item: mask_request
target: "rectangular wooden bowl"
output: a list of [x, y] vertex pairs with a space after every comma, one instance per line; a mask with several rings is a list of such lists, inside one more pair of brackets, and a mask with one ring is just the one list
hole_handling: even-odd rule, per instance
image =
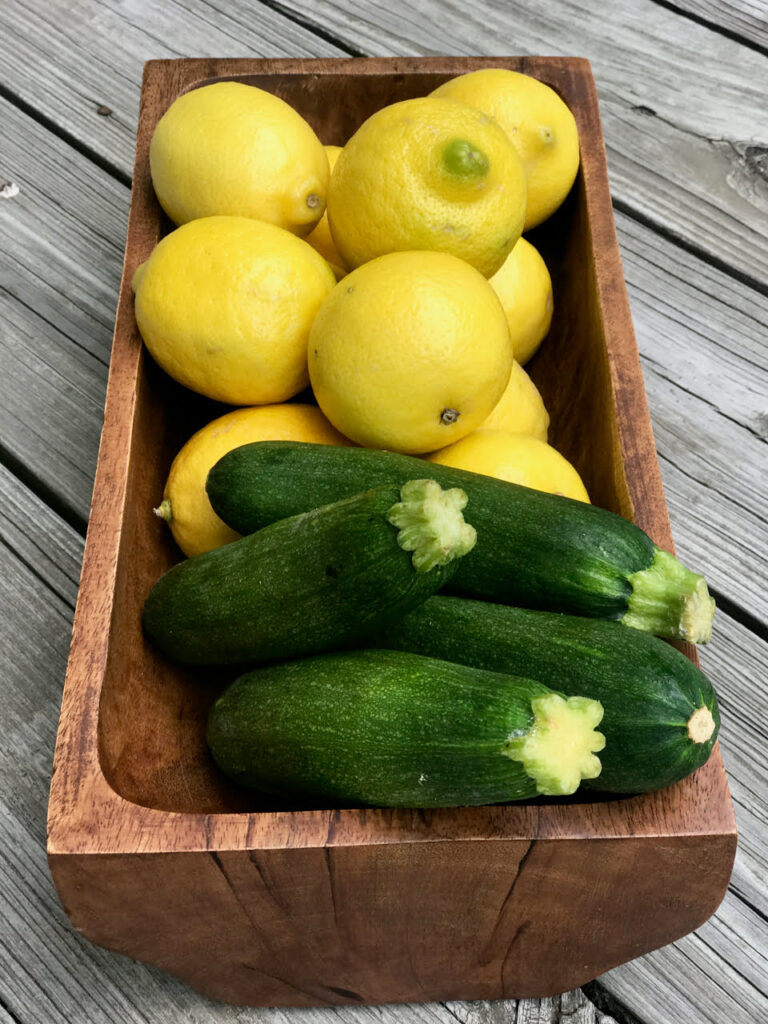
[[149, 175], [148, 146], [156, 122], [177, 94], [220, 78], [246, 81], [281, 95], [307, 118], [324, 142], [342, 144], [368, 115], [387, 103], [426, 94], [449, 77], [487, 65], [505, 66], [540, 78], [560, 93], [576, 116], [581, 140], [581, 168], [574, 190], [560, 211], [532, 236], [552, 270], [556, 310], [552, 332], [530, 367], [552, 416], [552, 442], [577, 465], [595, 502], [633, 519], [669, 550], [672, 543], [614, 228], [596, 94], [588, 61], [556, 58], [402, 58], [310, 61], [216, 60], [152, 61], [145, 69], [129, 227], [99, 460], [51, 785], [48, 852], [53, 877], [71, 921], [89, 940], [161, 967], [213, 998], [250, 1005], [299, 1005], [542, 996], [563, 992], [696, 928], [715, 910], [726, 890], [735, 849], [735, 825], [719, 751], [694, 776], [666, 790], [632, 798], [436, 810], [311, 810], [271, 806], [230, 786], [215, 770], [204, 746], [204, 723], [217, 680], [175, 668], [143, 642], [139, 611], [154, 580], [179, 556], [154, 514], [172, 457], [193, 430], [222, 410], [169, 381], [144, 353], [133, 315], [130, 276], [169, 227], [155, 199]]

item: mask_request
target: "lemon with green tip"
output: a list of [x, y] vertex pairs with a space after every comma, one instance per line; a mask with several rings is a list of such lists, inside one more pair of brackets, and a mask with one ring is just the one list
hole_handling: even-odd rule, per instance
[[530, 435], [511, 433], [507, 431], [480, 429], [442, 450], [428, 455], [428, 461], [489, 476], [538, 490], [561, 495], [589, 503], [588, 493], [576, 469], [550, 445]]
[[[334, 242], [331, 232], [326, 210], [321, 219], [311, 233], [307, 236], [306, 240], [330, 265], [338, 281], [348, 272]], [[330, 168], [332, 172], [342, 148], [334, 145], [325, 145], [324, 149], [328, 158]]]
[[515, 361], [512, 368], [508, 385], [503, 395], [489, 416], [481, 425], [480, 429], [504, 430], [513, 433], [528, 434], [546, 443], [550, 418], [538, 389], [524, 369]]
[[568, 106], [554, 90], [541, 81], [525, 74], [502, 68], [489, 68], [467, 73], [450, 80], [437, 88], [431, 95], [470, 104], [494, 118], [505, 131], [521, 158], [527, 178], [527, 206], [524, 229], [529, 230], [544, 221], [560, 206], [572, 187], [579, 167], [579, 141], [576, 121]]
[[333, 239], [347, 267], [354, 268], [384, 254], [397, 251], [438, 250], [464, 259], [488, 278], [500, 268], [521, 233], [525, 215], [525, 174], [516, 152], [501, 128], [491, 118], [471, 107], [451, 101], [426, 97], [404, 101], [382, 108], [365, 121], [343, 149], [334, 168], [328, 192], [328, 214]]
[[516, 361], [523, 365], [532, 357], [549, 331], [553, 314], [552, 282], [547, 266], [537, 249], [525, 239], [521, 237], [498, 272], [490, 279], [490, 283], [499, 296], [507, 317], [514, 349]]
[[444, 446], [477, 428], [490, 413], [507, 387], [512, 364], [512, 347], [503, 308], [487, 280], [469, 264], [445, 252], [394, 252], [362, 265], [339, 282], [319, 310], [310, 333], [308, 354], [310, 378], [317, 401], [330, 422], [344, 435], [366, 446], [417, 454]]
[[175, 540], [185, 555], [194, 556], [236, 540], [240, 536], [216, 515], [207, 497], [205, 486], [209, 470], [228, 452], [244, 444], [268, 440], [309, 442], [317, 444], [346, 445], [351, 443], [335, 430], [317, 407], [298, 403], [274, 405], [237, 409], [207, 424], [190, 438], [176, 456], [171, 467], [161, 503], [154, 512], [168, 523]]
[[192, 221], [163, 238], [134, 276], [135, 312], [140, 334], [153, 357], [170, 376], [189, 388], [214, 399], [234, 405], [270, 404], [286, 400], [301, 391], [308, 383], [306, 348], [309, 331], [317, 310], [336, 282], [328, 263], [303, 240], [279, 227], [249, 218], [221, 216]]
[[150, 166], [153, 185], [161, 206], [175, 224], [215, 215], [240, 215], [267, 221], [302, 236], [309, 233], [324, 213], [329, 173], [328, 160], [320, 140], [302, 116], [280, 98], [257, 87], [230, 81], [202, 86], [178, 96], [158, 122], [150, 143]]

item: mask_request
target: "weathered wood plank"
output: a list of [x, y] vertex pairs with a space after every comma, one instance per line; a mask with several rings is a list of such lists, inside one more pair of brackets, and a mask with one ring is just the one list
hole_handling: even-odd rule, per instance
[[12, 105], [0, 99], [0, 116], [3, 126], [3, 175], [17, 183], [19, 193], [0, 202], [0, 310], [5, 329], [3, 373], [0, 377], [0, 429], [5, 447], [59, 502], [83, 520], [87, 517], [102, 417], [114, 312], [121, 271], [129, 190]]
[[[693, 394], [757, 438], [768, 438], [768, 347], [765, 340], [768, 329], [768, 304], [752, 289], [678, 247], [669, 244], [648, 227], [617, 211], [615, 217], [639, 349], [650, 365], [682, 389]], [[690, 423], [694, 435], [698, 425]]]
[[0, 1024], [18, 1024], [3, 1007], [0, 1003]]
[[676, 9], [706, 22], [720, 31], [725, 30], [763, 50], [768, 50], [768, 14], [764, 0], [672, 0], [672, 4]]
[[[615, 1024], [614, 1019], [600, 1012], [579, 989], [557, 997], [538, 1000], [523, 1000], [518, 1005], [513, 1024], [556, 1024], [560, 1022], [571, 1024]], [[445, 1005], [461, 1024], [511, 1024], [510, 1003], [503, 1001], [497, 1002], [450, 1002]]]

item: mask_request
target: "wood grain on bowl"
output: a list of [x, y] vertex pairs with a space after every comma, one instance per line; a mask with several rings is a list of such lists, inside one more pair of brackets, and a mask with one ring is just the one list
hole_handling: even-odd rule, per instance
[[560, 211], [531, 236], [551, 268], [556, 301], [552, 332], [529, 367], [552, 416], [552, 442], [576, 465], [596, 503], [635, 520], [664, 548], [672, 542], [616, 241], [595, 88], [587, 61], [567, 58], [384, 58], [316, 61], [190, 60], [149, 62], [145, 71], [125, 264], [115, 331], [103, 433], [51, 785], [48, 854], [54, 881], [73, 924], [91, 940], [167, 970], [211, 997], [251, 1005], [304, 1005], [536, 996], [560, 993], [690, 931], [712, 914], [725, 893], [736, 844], [735, 825], [719, 751], [694, 775], [667, 790], [631, 798], [430, 811], [279, 807], [232, 788], [215, 769], [204, 744], [204, 722], [225, 675], [184, 671], [159, 656], [142, 637], [139, 614], [152, 583], [179, 557], [164, 525], [153, 515], [172, 457], [192, 431], [222, 410], [170, 381], [146, 356], [135, 324], [129, 279], [169, 226], [152, 194], [147, 151], [155, 123], [179, 92], [219, 78], [236, 78], [276, 92], [303, 113], [326, 143], [342, 143], [369, 114], [386, 103], [427, 93], [449, 77], [483, 66], [505, 66], [534, 75], [554, 87], [572, 108], [580, 131], [582, 165], [574, 190]]

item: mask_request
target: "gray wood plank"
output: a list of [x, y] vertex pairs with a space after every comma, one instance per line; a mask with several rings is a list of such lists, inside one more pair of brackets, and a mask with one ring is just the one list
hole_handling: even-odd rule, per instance
[[14, 181], [20, 190], [11, 198], [0, 200], [0, 314], [3, 324], [3, 373], [0, 377], [0, 434], [5, 448], [59, 502], [84, 522], [88, 512], [101, 425], [114, 313], [121, 274], [129, 189], [15, 107], [0, 98], [0, 119], [3, 125], [2, 176]]
[[768, 437], [768, 303], [752, 289], [682, 249], [659, 238], [654, 231], [620, 212], [615, 212], [616, 225], [639, 348], [650, 364], [681, 388], [693, 394], [762, 441]]
[[678, 10], [706, 22], [721, 31], [724, 29], [743, 40], [763, 50], [768, 50], [768, 8], [763, 0], [672, 0], [672, 6]]
[[[602, 1013], [589, 1001], [581, 990], [576, 990], [557, 997], [538, 1000], [524, 1000], [519, 1002], [513, 1024], [556, 1024], [560, 1022], [571, 1024], [616, 1024], [614, 1018]], [[508, 1002], [450, 1002], [445, 1005], [461, 1024], [511, 1024]]]

